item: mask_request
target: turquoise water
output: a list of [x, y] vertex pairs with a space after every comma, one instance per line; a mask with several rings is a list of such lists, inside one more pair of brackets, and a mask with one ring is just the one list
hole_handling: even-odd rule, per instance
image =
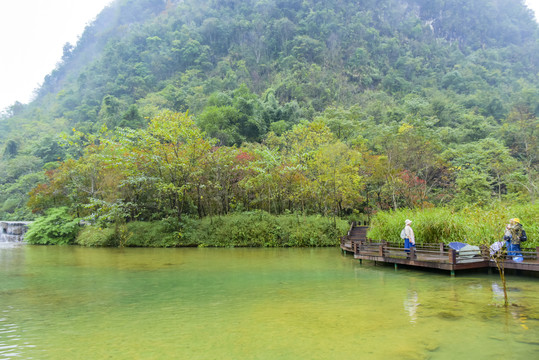
[[425, 272], [364, 263], [342, 256], [338, 249], [93, 249], [74, 247], [24, 247], [0, 248], [0, 359], [376, 359], [535, 358], [539, 350], [539, 279], [530, 277], [508, 277], [511, 306], [507, 310], [499, 306], [503, 300], [498, 276], [481, 273], [459, 274], [453, 279], [446, 273]]

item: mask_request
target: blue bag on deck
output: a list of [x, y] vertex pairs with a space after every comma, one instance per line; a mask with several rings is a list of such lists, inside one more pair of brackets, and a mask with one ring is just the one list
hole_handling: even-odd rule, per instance
[[450, 248], [455, 250], [458, 251], [462, 248], [467, 245], [466, 243], [458, 242], [450, 242], [448, 245]]

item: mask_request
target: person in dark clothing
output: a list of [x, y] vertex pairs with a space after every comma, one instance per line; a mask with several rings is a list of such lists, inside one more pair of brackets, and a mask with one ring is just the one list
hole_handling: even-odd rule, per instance
[[523, 227], [518, 218], [512, 218], [510, 222], [506, 229], [504, 237], [507, 246], [508, 256], [512, 256], [514, 261], [521, 262], [523, 259], [520, 244], [528, 239], [525, 231]]

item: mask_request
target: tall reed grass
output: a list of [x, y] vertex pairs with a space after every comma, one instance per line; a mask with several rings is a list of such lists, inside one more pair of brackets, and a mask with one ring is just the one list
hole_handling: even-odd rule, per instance
[[528, 240], [522, 247], [539, 246], [539, 204], [527, 204], [523, 205], [506, 206], [500, 205], [487, 209], [483, 209], [475, 207], [467, 208], [458, 211], [448, 208], [432, 208], [420, 210], [413, 210], [407, 209], [377, 213], [372, 220], [368, 238], [403, 243], [399, 236], [404, 224], [404, 220], [409, 219], [413, 221], [412, 226], [418, 244], [425, 243], [447, 243], [457, 241], [476, 245], [490, 243], [501, 240], [503, 236], [504, 229], [510, 218], [519, 218], [528, 236]]

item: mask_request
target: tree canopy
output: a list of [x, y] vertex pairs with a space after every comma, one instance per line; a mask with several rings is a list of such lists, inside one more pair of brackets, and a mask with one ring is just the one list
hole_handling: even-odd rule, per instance
[[74, 214], [112, 221], [189, 215], [205, 216], [255, 208], [278, 214], [288, 211], [341, 215], [357, 211], [369, 214], [383, 208], [483, 205], [496, 201], [536, 201], [539, 188], [538, 116], [539, 112], [539, 45], [537, 24], [522, 0], [427, 1], [423, 0], [334, 1], [302, 0], [116, 0], [89, 25], [75, 46], [65, 46], [63, 59], [45, 79], [31, 104], [16, 103], [1, 114], [0, 216], [7, 220], [28, 220], [50, 208], [65, 206]]

